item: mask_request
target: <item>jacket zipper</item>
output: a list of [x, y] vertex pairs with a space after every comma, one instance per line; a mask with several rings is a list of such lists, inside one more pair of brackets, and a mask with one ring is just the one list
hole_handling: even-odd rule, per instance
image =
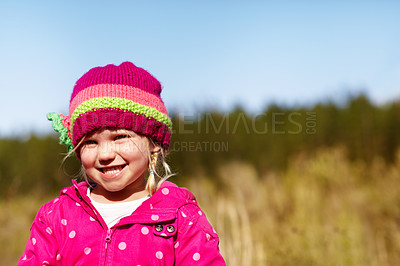
[[[107, 228], [107, 231], [105, 241], [105, 250], [104, 265], [107, 265], [107, 261], [108, 245], [111, 241], [113, 230], [109, 228]], [[86, 202], [86, 201], [81, 195], [79, 190], [77, 186], [75, 184], [75, 189], [78, 193], [78, 196], [81, 201], [82, 202], [80, 203], [85, 202], [93, 212], [98, 220], [100, 220], [101, 219], [97, 216], [99, 215], [95, 209], [91, 204], [91, 203]], [[101, 223], [103, 227], [104, 227], [102, 223]]]
[[108, 253], [107, 251], [108, 245], [111, 241], [112, 231], [113, 230], [109, 228], [108, 227], [107, 232], [105, 240], [105, 256], [104, 265], [108, 264], [107, 263], [107, 253]]

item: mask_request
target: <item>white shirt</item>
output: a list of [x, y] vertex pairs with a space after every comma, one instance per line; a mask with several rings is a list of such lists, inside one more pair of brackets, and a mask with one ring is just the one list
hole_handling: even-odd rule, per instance
[[90, 198], [91, 202], [106, 223], [109, 228], [118, 223], [120, 219], [121, 219], [130, 215], [146, 200], [151, 196], [147, 196], [143, 198], [131, 201], [126, 202], [112, 203], [100, 203], [93, 200], [90, 195], [91, 191], [88, 186], [87, 192], [87, 196]]

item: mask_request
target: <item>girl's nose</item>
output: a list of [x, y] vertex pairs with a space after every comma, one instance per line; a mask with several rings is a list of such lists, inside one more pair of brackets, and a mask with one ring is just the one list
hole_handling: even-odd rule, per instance
[[99, 145], [98, 156], [99, 161], [103, 162], [105, 161], [109, 161], [114, 159], [116, 155], [115, 150], [115, 148], [113, 144], [107, 142]]

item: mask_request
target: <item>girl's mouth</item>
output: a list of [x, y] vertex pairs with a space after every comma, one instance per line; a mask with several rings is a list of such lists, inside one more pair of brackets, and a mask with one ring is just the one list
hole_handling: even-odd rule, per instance
[[108, 175], [115, 175], [122, 171], [126, 165], [125, 163], [125, 165], [113, 166], [114, 167], [99, 168], [99, 172], [100, 170], [103, 174]]

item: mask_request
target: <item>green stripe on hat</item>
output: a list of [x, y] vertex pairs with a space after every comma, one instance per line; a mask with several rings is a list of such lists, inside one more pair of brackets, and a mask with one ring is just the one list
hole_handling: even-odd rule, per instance
[[76, 119], [81, 115], [89, 111], [92, 111], [96, 109], [109, 108], [113, 108], [130, 111], [136, 113], [141, 114], [153, 118], [158, 121], [165, 124], [171, 131], [172, 127], [172, 123], [170, 119], [166, 114], [162, 113], [156, 109], [148, 106], [142, 105], [133, 101], [121, 98], [113, 97], [101, 97], [97, 98], [93, 98], [83, 102], [73, 111], [71, 119], [71, 127], [72, 127]]

